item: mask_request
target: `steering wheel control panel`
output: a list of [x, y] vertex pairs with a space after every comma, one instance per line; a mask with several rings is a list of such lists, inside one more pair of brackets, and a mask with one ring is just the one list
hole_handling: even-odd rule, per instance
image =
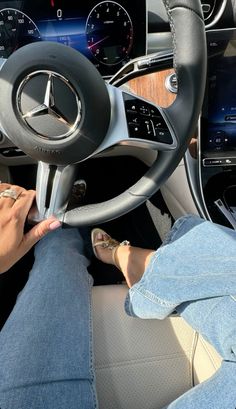
[[173, 141], [172, 137], [165, 120], [158, 109], [158, 108], [153, 105], [134, 97], [130, 96], [129, 94], [123, 93], [125, 104], [125, 108], [128, 127], [130, 137], [133, 138], [146, 139], [152, 141], [171, 145]]
[[147, 20], [146, 0], [137, 0], [134, 7], [131, 1], [127, 0], [110, 1], [87, 0], [82, 2], [70, 0], [12, 0], [4, 1], [0, 0], [0, 58], [8, 58], [15, 50], [29, 43], [41, 41], [51, 41], [65, 44], [81, 52], [93, 63], [104, 77], [110, 77], [120, 69], [129, 60], [146, 54]]

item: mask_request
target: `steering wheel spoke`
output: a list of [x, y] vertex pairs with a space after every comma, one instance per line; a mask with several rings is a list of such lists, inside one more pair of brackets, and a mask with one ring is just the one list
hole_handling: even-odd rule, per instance
[[61, 218], [65, 212], [68, 203], [69, 197], [75, 178], [75, 165], [60, 166], [50, 165], [43, 162], [39, 162], [38, 166], [36, 186], [36, 200], [38, 212], [37, 219], [42, 220], [53, 215], [58, 216], [56, 217]]
[[174, 150], [177, 146], [177, 140], [172, 126], [164, 111], [166, 110], [150, 102], [131, 93], [125, 92], [110, 85], [107, 85], [111, 102], [113, 115], [110, 124], [106, 137], [95, 153], [96, 154], [101, 152], [115, 145], [132, 146], [161, 151], [165, 151]]
[[165, 114], [163, 109], [141, 98], [124, 92], [123, 95], [126, 118], [128, 128], [130, 143], [140, 147], [144, 147], [156, 150], [172, 150], [176, 148], [177, 144], [176, 138], [172, 127]]

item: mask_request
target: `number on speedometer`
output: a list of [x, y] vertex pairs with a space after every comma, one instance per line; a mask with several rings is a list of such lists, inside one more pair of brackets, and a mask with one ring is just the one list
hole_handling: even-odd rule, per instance
[[40, 41], [40, 34], [38, 29], [34, 22], [25, 14], [20, 11], [15, 9], [10, 8], [8, 9], [2, 9], [0, 12], [0, 57], [4, 58], [8, 58], [15, 50], [25, 45], [36, 41]]
[[133, 29], [132, 22], [128, 13], [122, 6], [115, 2], [111, 1], [105, 1], [96, 5], [91, 11], [88, 17], [86, 25], [86, 31], [88, 48], [96, 59], [101, 63], [108, 65], [114, 65], [119, 63], [127, 58], [132, 47], [133, 41]]

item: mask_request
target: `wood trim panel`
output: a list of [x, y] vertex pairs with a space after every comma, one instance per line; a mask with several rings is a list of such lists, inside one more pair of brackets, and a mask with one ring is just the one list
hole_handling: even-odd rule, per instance
[[[166, 78], [175, 71], [172, 68], [171, 70], [166, 70], [156, 73], [151, 74], [134, 79], [128, 82], [127, 84], [132, 92], [136, 93], [138, 96], [143, 97], [152, 102], [160, 106], [165, 108], [169, 106], [175, 101], [176, 95], [167, 90], [165, 83]], [[189, 150], [192, 157], [196, 159], [197, 157], [197, 135], [194, 135], [190, 142], [189, 146]]]
[[167, 70], [133, 79], [126, 84], [130, 87], [131, 91], [142, 97], [143, 97], [156, 104], [162, 107], [166, 107], [172, 104], [176, 97], [176, 95], [167, 90], [165, 86], [165, 80], [170, 74], [174, 72], [173, 68], [172, 70]]

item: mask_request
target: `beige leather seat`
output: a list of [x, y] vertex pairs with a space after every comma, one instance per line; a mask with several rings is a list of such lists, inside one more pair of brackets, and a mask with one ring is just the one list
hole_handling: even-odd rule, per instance
[[156, 320], [143, 320], [127, 316], [124, 310], [124, 300], [127, 293], [127, 287], [123, 285], [93, 287], [94, 348], [95, 352], [96, 382], [100, 409], [160, 409], [169, 403], [194, 385], [210, 377], [220, 365], [221, 359], [214, 349], [186, 324], [182, 318], [174, 316], [162, 321]]

